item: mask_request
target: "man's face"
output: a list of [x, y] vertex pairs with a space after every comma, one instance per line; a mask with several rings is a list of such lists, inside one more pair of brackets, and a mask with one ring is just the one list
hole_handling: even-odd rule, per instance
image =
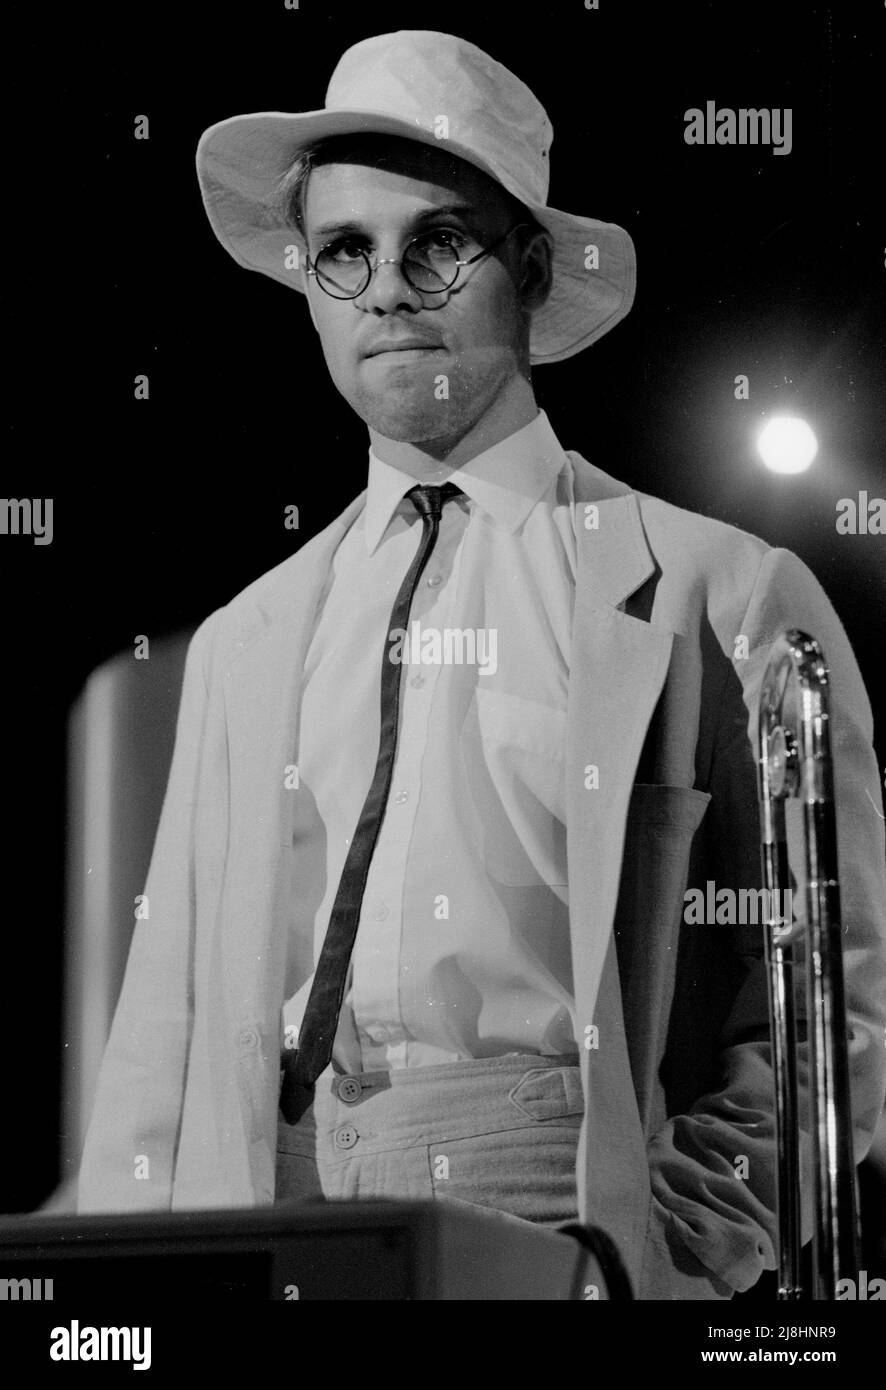
[[[306, 292], [330, 373], [339, 391], [368, 426], [387, 438], [435, 450], [458, 440], [482, 418], [505, 386], [527, 363], [527, 321], [519, 298], [520, 234], [513, 235], [488, 256], [461, 271], [452, 289], [436, 294], [418, 292], [403, 278], [401, 265], [383, 264], [376, 269], [367, 288], [354, 300], [334, 300], [319, 287], [315, 276], [306, 277]], [[311, 260], [328, 243], [341, 243], [340, 255], [351, 260], [362, 247], [371, 257], [400, 261], [410, 240], [434, 232], [434, 244], [454, 244], [460, 259], [468, 259], [502, 235], [518, 220], [498, 185], [468, 164], [434, 148], [401, 140], [391, 142], [385, 169], [361, 161], [324, 165], [311, 171], [304, 201], [305, 228]]]

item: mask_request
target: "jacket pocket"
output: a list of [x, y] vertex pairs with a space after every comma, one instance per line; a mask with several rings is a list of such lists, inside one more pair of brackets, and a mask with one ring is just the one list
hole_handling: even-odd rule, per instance
[[700, 824], [711, 800], [711, 794], [697, 789], [665, 784], [635, 783], [632, 790], [628, 813], [628, 827], [633, 821], [672, 829], [677, 838], [688, 833], [693, 834]]
[[642, 924], [646, 929], [669, 930], [668, 942], [680, 919], [693, 838], [701, 823], [711, 800], [710, 793], [671, 785], [638, 783], [633, 787], [628, 809], [619, 902], [619, 925]]

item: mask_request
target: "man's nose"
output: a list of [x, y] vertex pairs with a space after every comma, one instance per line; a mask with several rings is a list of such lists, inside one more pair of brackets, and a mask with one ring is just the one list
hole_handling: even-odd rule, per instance
[[367, 311], [390, 313], [405, 308], [414, 311], [422, 307], [421, 297], [404, 276], [401, 259], [383, 257], [377, 262], [366, 290], [357, 299], [357, 305]]

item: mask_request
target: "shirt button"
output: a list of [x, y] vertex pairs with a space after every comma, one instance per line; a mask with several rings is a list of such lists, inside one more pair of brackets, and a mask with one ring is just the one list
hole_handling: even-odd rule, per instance
[[406, 790], [402, 790], [396, 794], [395, 799], [396, 802], [401, 804], [405, 802], [409, 799], [409, 792]]
[[415, 688], [419, 688], [423, 686], [425, 682], [425, 678], [421, 675], [414, 675], [410, 681], [410, 685]]
[[427, 583], [428, 587], [437, 587], [442, 581], [442, 576], [439, 574], [434, 574], [427, 579]]
[[339, 1081], [337, 1089], [339, 1097], [342, 1101], [348, 1104], [352, 1104], [361, 1098], [362, 1088], [357, 1078], [348, 1076]]
[[372, 909], [372, 916], [375, 921], [383, 921], [388, 915], [389, 910], [385, 904], [379, 903]]
[[242, 1047], [251, 1048], [256, 1046], [259, 1041], [259, 1036], [257, 1030], [250, 1028], [245, 1028], [240, 1030], [239, 1035], [239, 1042]]
[[358, 1133], [353, 1125], [345, 1125], [338, 1128], [334, 1133], [333, 1139], [335, 1147], [341, 1150], [347, 1150], [352, 1148], [358, 1141]]

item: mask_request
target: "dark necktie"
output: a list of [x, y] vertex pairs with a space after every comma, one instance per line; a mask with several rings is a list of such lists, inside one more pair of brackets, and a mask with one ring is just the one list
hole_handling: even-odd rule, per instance
[[400, 588], [391, 615], [382, 658], [380, 743], [374, 775], [347, 855], [299, 1033], [298, 1050], [284, 1053], [285, 1074], [279, 1102], [286, 1121], [293, 1125], [313, 1102], [315, 1082], [330, 1061], [371, 859], [383, 819], [391, 781], [397, 741], [401, 664], [390, 660], [390, 632], [395, 629], [406, 631], [413, 594], [437, 539], [444, 502], [462, 493], [453, 483], [440, 486], [422, 485], [411, 488], [407, 494], [422, 518], [423, 530], [420, 546]]

